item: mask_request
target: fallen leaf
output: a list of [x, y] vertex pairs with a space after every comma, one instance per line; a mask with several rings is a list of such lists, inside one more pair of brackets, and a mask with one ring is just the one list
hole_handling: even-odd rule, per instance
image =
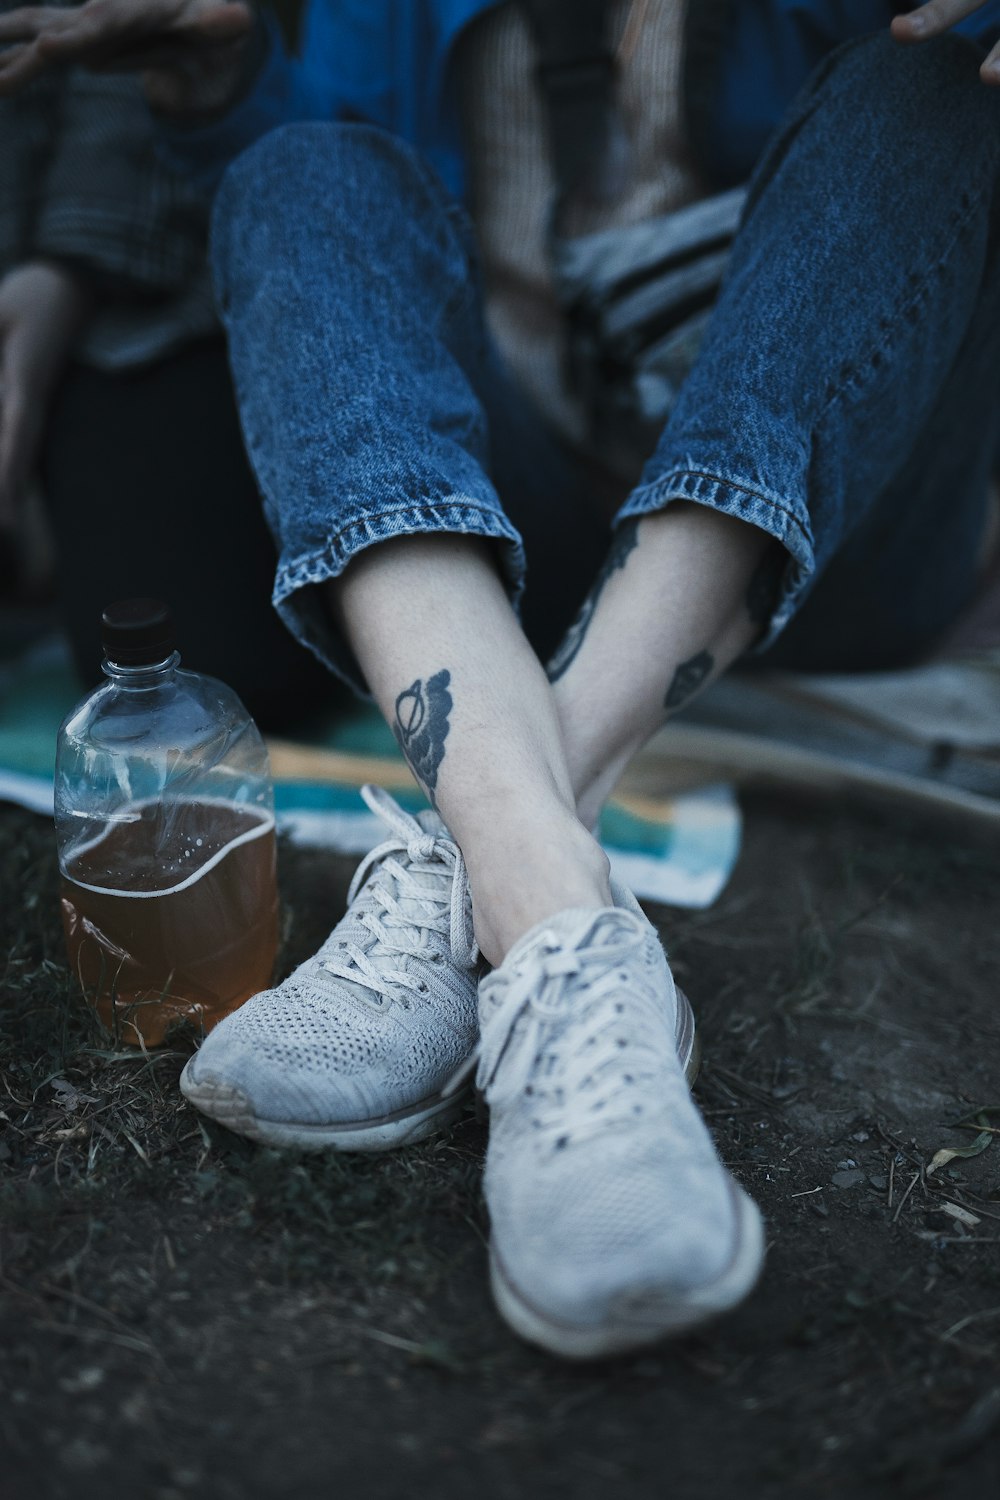
[[59, 1105], [65, 1109], [72, 1111], [79, 1107], [80, 1103], [99, 1103], [98, 1097], [86, 1093], [78, 1089], [66, 1080], [59, 1078], [51, 1079], [51, 1086], [57, 1095]]
[[993, 1132], [984, 1129], [968, 1147], [950, 1148], [944, 1148], [936, 1152], [927, 1168], [928, 1177], [952, 1160], [958, 1158], [964, 1159], [976, 1156], [985, 1150], [991, 1143], [993, 1139]]
[[938, 1211], [951, 1217], [964, 1226], [969, 1228], [977, 1226], [982, 1222], [981, 1218], [963, 1207], [951, 1202], [946, 1202], [938, 1205]]

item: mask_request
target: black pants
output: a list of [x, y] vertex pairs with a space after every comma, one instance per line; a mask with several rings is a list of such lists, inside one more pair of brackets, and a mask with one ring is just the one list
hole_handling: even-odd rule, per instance
[[289, 634], [269, 603], [276, 555], [243, 447], [222, 338], [199, 342], [142, 370], [112, 374], [72, 365], [54, 401], [44, 444], [43, 480], [55, 536], [58, 603], [79, 670], [88, 688], [101, 678], [100, 614], [105, 605], [123, 597], [150, 596], [165, 599], [175, 615], [178, 648], [185, 666], [219, 677], [234, 688], [262, 727], [274, 730], [344, 696], [344, 691], [317, 660]]

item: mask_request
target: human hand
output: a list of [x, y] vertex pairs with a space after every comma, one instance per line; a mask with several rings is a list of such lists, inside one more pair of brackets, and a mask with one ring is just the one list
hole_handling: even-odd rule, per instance
[[0, 14], [0, 95], [14, 93], [51, 66], [71, 64], [106, 72], [133, 71], [141, 73], [150, 103], [159, 110], [176, 112], [224, 109], [234, 96], [242, 74], [244, 47], [254, 25], [253, 13], [245, 0], [89, 0], [79, 7], [27, 6]]
[[[892, 35], [897, 41], [909, 43], [927, 40], [946, 31], [963, 19], [982, 7], [986, 0], [930, 0], [905, 14], [894, 17], [891, 26]], [[1000, 84], [1000, 43], [996, 43], [980, 66], [980, 77], [985, 83]]]
[[34, 465], [48, 401], [90, 306], [90, 293], [79, 277], [67, 269], [49, 263], [31, 262], [15, 268], [0, 281], [0, 532], [12, 530], [18, 505]]

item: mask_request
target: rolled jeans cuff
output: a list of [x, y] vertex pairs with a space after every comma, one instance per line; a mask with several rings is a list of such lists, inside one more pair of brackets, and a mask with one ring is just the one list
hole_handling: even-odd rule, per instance
[[816, 571], [813, 537], [806, 508], [742, 478], [714, 473], [690, 458], [641, 483], [632, 491], [615, 518], [615, 526], [628, 518], [647, 516], [662, 511], [675, 500], [694, 502], [754, 526], [781, 543], [789, 554], [773, 609], [763, 633], [751, 649], [756, 654], [769, 648], [792, 618], [812, 585]]
[[517, 612], [525, 582], [525, 552], [521, 537], [498, 506], [493, 507], [464, 495], [451, 494], [436, 501], [397, 505], [357, 516], [339, 527], [319, 548], [290, 557], [283, 554], [277, 569], [272, 603], [292, 634], [326, 666], [361, 696], [372, 697], [355, 657], [337, 629], [320, 586], [342, 574], [353, 558], [371, 546], [403, 536], [442, 534], [473, 536], [502, 543], [497, 549], [502, 581]]

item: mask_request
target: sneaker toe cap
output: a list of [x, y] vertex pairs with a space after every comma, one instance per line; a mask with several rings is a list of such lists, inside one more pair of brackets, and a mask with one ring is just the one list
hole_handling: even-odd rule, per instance
[[296, 1026], [276, 1027], [268, 1016], [273, 992], [265, 992], [225, 1019], [210, 1034], [185, 1067], [181, 1081], [182, 1092], [200, 1109], [236, 1130], [259, 1121], [315, 1126], [359, 1121], [390, 1112], [405, 1102], [405, 1079], [387, 1081], [385, 1062], [371, 1045], [362, 1048], [341, 1025], [333, 1036], [312, 1025], [308, 1039], [296, 1035]]
[[[494, 1250], [507, 1281], [542, 1317], [571, 1329], [620, 1329], [625, 1345], [655, 1338], [691, 1326], [735, 1304], [747, 1293], [759, 1273], [763, 1251], [761, 1220], [755, 1205], [727, 1174], [720, 1172], [711, 1190], [670, 1213], [650, 1215], [643, 1223], [641, 1211], [602, 1213], [585, 1195], [546, 1218], [515, 1213], [494, 1215]], [[497, 1232], [506, 1223], [523, 1225], [529, 1220], [541, 1226], [537, 1244]]]

